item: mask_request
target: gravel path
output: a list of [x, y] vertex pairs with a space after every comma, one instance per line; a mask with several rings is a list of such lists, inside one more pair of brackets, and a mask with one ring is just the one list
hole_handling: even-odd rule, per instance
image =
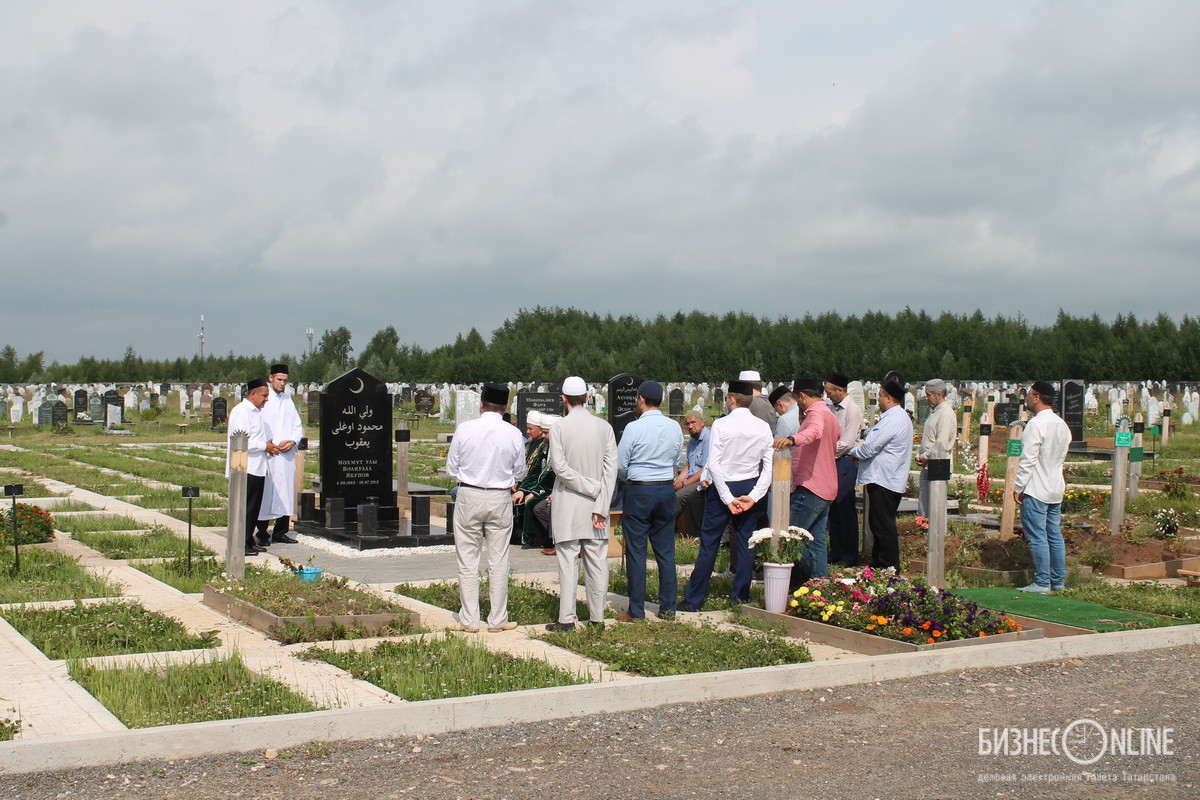
[[[1195, 712], [1200, 645], [1138, 653], [932, 676], [826, 690], [817, 690], [465, 732], [432, 738], [311, 746], [288, 753], [269, 752], [45, 774], [0, 777], [0, 796], [9, 800], [53, 798], [286, 798], [290, 800], [313, 798], [604, 798], [614, 800], [674, 798], [888, 798], [1063, 797], [1122, 798], [1141, 794], [1159, 798], [1200, 796], [1197, 758], [1200, 727]], [[1092, 766], [1079, 766], [1062, 755], [979, 756], [980, 727], [1062, 728], [1081, 718], [1095, 719], [1106, 728], [1173, 728], [1173, 755], [1105, 755]], [[1147, 785], [1145, 776], [1171, 776]]]

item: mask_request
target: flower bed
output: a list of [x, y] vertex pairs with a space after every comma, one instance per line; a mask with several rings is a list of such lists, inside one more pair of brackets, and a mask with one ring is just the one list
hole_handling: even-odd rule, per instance
[[[877, 643], [873, 646], [877, 652], [897, 652], [950, 643], [958, 644], [970, 640], [993, 640], [1000, 635], [1009, 638], [1040, 638], [1041, 631], [1027, 631], [1012, 618], [986, 610], [945, 590], [927, 586], [922, 579], [910, 580], [898, 576], [892, 569], [877, 571], [865, 568], [844, 570], [830, 577], [811, 580], [793, 592], [786, 616], [797, 617], [807, 622], [833, 626], [842, 631], [849, 631], [894, 641], [908, 647]], [[789, 626], [806, 628], [809, 636], [821, 632], [815, 625]], [[840, 637], [843, 641], [858, 637]]]
[[[37, 506], [16, 502], [15, 509], [17, 524], [17, 536], [19, 544], [27, 544], [47, 542], [53, 538], [53, 521], [50, 513]], [[14, 508], [0, 508], [0, 544], [12, 545], [13, 520]]]

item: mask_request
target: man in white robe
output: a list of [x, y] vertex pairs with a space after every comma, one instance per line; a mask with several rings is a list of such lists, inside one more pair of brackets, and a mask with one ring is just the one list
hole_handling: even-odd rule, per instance
[[[261, 413], [269, 437], [280, 451], [267, 459], [267, 476], [257, 526], [257, 545], [265, 547], [272, 543], [297, 543], [288, 533], [290, 518], [294, 515], [295, 494], [296, 454], [303, 435], [303, 426], [294, 403], [285, 391], [288, 380], [288, 365], [279, 363], [272, 366], [269, 377], [270, 393]], [[273, 531], [268, 535], [268, 521], [275, 519]]]

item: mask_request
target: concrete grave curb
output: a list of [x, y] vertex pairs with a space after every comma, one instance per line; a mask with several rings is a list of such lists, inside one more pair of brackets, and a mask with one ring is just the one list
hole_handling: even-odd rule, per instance
[[309, 743], [429, 735], [517, 723], [529, 723], [603, 713], [622, 712], [668, 705], [860, 684], [971, 669], [1014, 666], [1063, 659], [1109, 655], [1200, 643], [1200, 625], [1172, 627], [994, 644], [925, 653], [851, 657], [833, 661], [601, 683], [478, 696], [268, 717], [198, 723], [96, 734], [0, 743], [0, 772], [14, 774], [161, 759], [174, 759], [276, 748], [293, 748]]

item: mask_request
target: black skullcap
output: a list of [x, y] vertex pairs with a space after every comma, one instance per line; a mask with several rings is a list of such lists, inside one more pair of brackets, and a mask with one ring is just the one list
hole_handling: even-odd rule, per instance
[[267, 381], [260, 377], [256, 378], [253, 378], [246, 383], [246, 390], [247, 394], [257, 388], [267, 386]]
[[792, 388], [793, 393], [803, 393], [819, 397], [824, 393], [824, 389], [823, 382], [816, 378], [796, 378]]
[[495, 383], [485, 383], [481, 388], [481, 402], [499, 405], [506, 405], [508, 401], [510, 392], [507, 385]]
[[1056, 394], [1056, 388], [1050, 383], [1043, 380], [1038, 380], [1031, 385], [1031, 389], [1049, 402]]
[[773, 407], [775, 403], [776, 403], [785, 395], [790, 393], [790, 389], [787, 385], [782, 385], [777, 387], [770, 393], [768, 398]]
[[269, 372], [272, 375], [281, 373], [285, 374], [289, 373], [288, 365], [283, 363], [276, 363], [271, 366]]
[[753, 395], [754, 389], [752, 385], [749, 381], [741, 380], [728, 381], [728, 392], [736, 394]]
[[646, 399], [652, 401], [659, 402], [663, 399], [664, 393], [662, 385], [656, 381], [650, 380], [644, 380], [639, 386], [637, 390], [637, 394]]
[[826, 379], [827, 382], [844, 389], [848, 387], [850, 380], [846, 375], [838, 372], [830, 372]]
[[881, 386], [881, 390], [885, 392], [898, 402], [903, 402], [905, 391], [903, 385], [898, 381], [889, 379], [884, 381]]

